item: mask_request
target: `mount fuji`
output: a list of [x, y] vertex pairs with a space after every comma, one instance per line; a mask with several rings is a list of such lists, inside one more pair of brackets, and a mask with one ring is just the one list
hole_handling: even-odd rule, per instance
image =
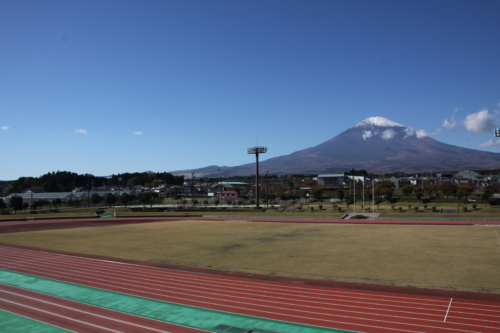
[[[308, 174], [333, 173], [347, 171], [353, 169], [363, 169], [369, 172], [390, 172], [397, 171], [418, 172], [498, 168], [500, 164], [500, 153], [487, 152], [450, 145], [440, 142], [429, 137], [425, 134], [382, 117], [370, 117], [327, 141], [316, 146], [302, 150], [286, 155], [273, 158], [259, 162], [260, 170], [270, 169], [274, 175], [278, 173], [293, 174]], [[232, 167], [220, 167], [223, 176], [249, 175], [255, 174], [255, 163], [251, 163]], [[218, 166], [210, 166], [193, 171], [204, 176], [216, 176], [218, 172]], [[186, 173], [193, 170], [172, 172], [176, 174]]]

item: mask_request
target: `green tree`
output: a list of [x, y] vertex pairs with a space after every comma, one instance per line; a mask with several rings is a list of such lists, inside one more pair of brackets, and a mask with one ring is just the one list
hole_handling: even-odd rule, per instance
[[62, 204], [62, 200], [59, 198], [55, 198], [57, 199], [53, 200], [53, 204], [56, 209], [57, 207], [58, 206], [60, 207]]
[[430, 184], [426, 186], [425, 186], [424, 190], [425, 194], [426, 194], [431, 198], [433, 194], [436, 196], [439, 190], [439, 186], [436, 184]]
[[5, 203], [3, 199], [0, 199], [0, 210], [3, 210], [7, 208], [7, 204]]
[[48, 200], [44, 199], [40, 199], [36, 201], [36, 203], [37, 207], [41, 207], [42, 208], [46, 206], [50, 206], [50, 202]]
[[340, 201], [342, 202], [345, 196], [344, 190], [340, 189], [337, 191], [337, 195]]
[[414, 190], [414, 186], [410, 184], [405, 186], [401, 189], [403, 194], [407, 199], [408, 197]]
[[322, 197], [324, 189], [322, 186], [317, 186], [313, 188], [310, 191], [311, 196], [316, 199], [320, 199]]
[[129, 194], [125, 192], [126, 193], [122, 193], [119, 198], [119, 201], [126, 207], [128, 203], [132, 201], [133, 199], [132, 195]]
[[98, 194], [97, 193], [93, 193], [91, 197], [91, 201], [94, 205], [94, 207], [101, 202], [103, 198]]
[[455, 196], [457, 192], [458, 188], [457, 184], [453, 182], [442, 182], [439, 187], [441, 191], [446, 197], [448, 199], [449, 196]]
[[15, 195], [10, 198], [10, 205], [11, 207], [17, 215], [17, 211], [22, 209], [23, 207], [23, 198], [20, 196]]
[[414, 188], [414, 192], [418, 200], [418, 202], [420, 202], [422, 197], [423, 197], [423, 191], [421, 187], [418, 186]]
[[150, 193], [149, 193], [144, 192], [139, 194], [139, 199], [140, 203], [144, 206], [148, 203], [151, 202], [151, 197]]
[[484, 202], [485, 207], [487, 202], [491, 196], [491, 192], [489, 188], [487, 186], [482, 193], [481, 196], [481, 198]]
[[461, 196], [465, 197], [467, 199], [468, 197], [474, 190], [472, 186], [468, 184], [463, 185], [459, 186], [457, 193], [460, 192]]
[[384, 193], [384, 199], [388, 201], [386, 202], [390, 202], [392, 198], [394, 191], [393, 189], [389, 188], [387, 188]]
[[114, 194], [110, 193], [106, 193], [103, 198], [104, 202], [111, 207], [112, 206], [116, 203], [118, 199], [117, 198]]
[[464, 197], [466, 198], [468, 194], [469, 196], [473, 191], [472, 187], [468, 185], [462, 185], [457, 188], [456, 195], [457, 200], [458, 204], [458, 213], [461, 199]]

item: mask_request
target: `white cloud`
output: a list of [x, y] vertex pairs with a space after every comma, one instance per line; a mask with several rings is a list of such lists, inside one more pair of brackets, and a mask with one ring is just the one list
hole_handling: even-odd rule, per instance
[[74, 133], [81, 134], [85, 134], [85, 135], [87, 134], [87, 130], [81, 129], [76, 129], [75, 128]]
[[0, 128], [2, 130], [8, 130], [9, 128], [9, 126], [4, 126]]
[[140, 135], [144, 134], [140, 131], [138, 131], [133, 133], [136, 135]]
[[448, 130], [452, 130], [456, 128], [457, 124], [457, 122], [455, 121], [453, 116], [452, 116], [450, 121], [446, 118], [442, 125], [444, 127], [448, 129]]
[[482, 148], [495, 146], [500, 147], [500, 138], [495, 141], [492, 139], [477, 146], [478, 148]]
[[396, 132], [395, 131], [391, 129], [388, 129], [382, 132], [382, 137], [384, 140], [388, 140], [393, 138], [396, 134]]
[[459, 111], [459, 108], [455, 108], [454, 110], [454, 114], [455, 113]]
[[483, 133], [491, 131], [496, 125], [498, 121], [494, 117], [492, 114], [489, 114], [487, 109], [482, 110], [477, 113], [473, 114], [467, 116], [463, 123], [466, 129], [471, 132], [479, 133]]
[[364, 131], [363, 135], [362, 136], [365, 141], [367, 139], [365, 138], [369, 138], [373, 135], [372, 131], [368, 130], [369, 131]]
[[415, 135], [415, 130], [411, 127], [406, 127], [404, 131], [407, 134], [403, 137], [405, 138], [410, 137], [414, 135]]
[[417, 130], [416, 133], [417, 138], [421, 138], [425, 137], [434, 136], [441, 134], [441, 132], [442, 132], [440, 128], [437, 128], [435, 132], [431, 133], [428, 132], [422, 129], [421, 130]]

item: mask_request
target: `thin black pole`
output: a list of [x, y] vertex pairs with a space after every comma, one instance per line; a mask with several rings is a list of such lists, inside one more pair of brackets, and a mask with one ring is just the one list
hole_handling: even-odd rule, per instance
[[259, 154], [257, 151], [256, 156], [256, 208], [259, 208], [259, 163], [258, 158]]

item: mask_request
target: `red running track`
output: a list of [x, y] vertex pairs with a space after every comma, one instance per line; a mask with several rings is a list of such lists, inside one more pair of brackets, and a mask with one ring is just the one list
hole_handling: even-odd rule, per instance
[[[500, 332], [500, 303], [462, 299], [400, 294], [298, 285], [276, 282], [217, 276], [207, 274], [179, 271], [131, 264], [6, 247], [0, 247], [0, 268], [83, 285], [176, 303], [284, 321], [363, 332], [379, 333], [394, 332]], [[10, 287], [1, 285], [1, 304], [6, 304], [3, 300]], [[16, 301], [31, 306], [30, 298], [20, 298]], [[185, 332], [175, 328], [170, 332]]]

